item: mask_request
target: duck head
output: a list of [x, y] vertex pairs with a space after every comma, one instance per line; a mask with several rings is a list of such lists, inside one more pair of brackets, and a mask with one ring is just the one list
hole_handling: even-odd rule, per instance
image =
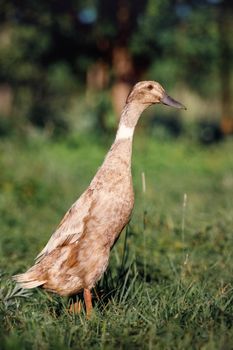
[[164, 89], [158, 82], [152, 81], [144, 81], [138, 83], [134, 86], [127, 99], [126, 103], [129, 103], [136, 102], [145, 106], [145, 108], [149, 107], [150, 105], [157, 104], [161, 103], [165, 105], [180, 109], [186, 109], [186, 107], [185, 106], [168, 95]]

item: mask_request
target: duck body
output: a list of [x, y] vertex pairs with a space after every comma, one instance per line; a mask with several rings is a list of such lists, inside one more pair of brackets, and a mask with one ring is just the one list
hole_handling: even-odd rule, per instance
[[127, 100], [121, 116], [115, 140], [106, 156], [104, 161], [86, 190], [68, 211], [44, 248], [37, 257], [34, 265], [26, 272], [12, 277], [24, 288], [41, 287], [61, 295], [72, 295], [84, 290], [84, 299], [88, 316], [91, 312], [92, 306], [90, 290], [102, 276], [108, 265], [110, 251], [121, 232], [130, 219], [134, 203], [134, 197], [131, 172], [131, 159], [134, 130], [140, 116], [145, 109], [153, 104], [161, 103], [178, 108], [185, 108], [184, 106], [167, 95], [161, 85], [153, 81], [144, 81], [135, 85]]
[[16, 276], [18, 282], [25, 288], [31, 288], [40, 286], [50, 291], [55, 292], [63, 296], [76, 294], [85, 288], [90, 290], [104, 273], [108, 265], [110, 250], [121, 232], [129, 220], [132, 212], [134, 202], [134, 198], [130, 163], [132, 144], [129, 139], [123, 139], [115, 142], [108, 153], [102, 166], [97, 172], [87, 189], [72, 206], [65, 216], [45, 247], [36, 259], [36, 264], [24, 274]]

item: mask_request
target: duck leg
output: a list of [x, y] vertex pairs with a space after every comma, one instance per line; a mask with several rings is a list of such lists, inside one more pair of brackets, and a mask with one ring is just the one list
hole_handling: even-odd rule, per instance
[[71, 304], [69, 310], [68, 310], [70, 313], [79, 314], [81, 313], [81, 301], [79, 300], [77, 301], [76, 302]]
[[92, 296], [90, 290], [86, 288], [84, 288], [84, 298], [86, 309], [87, 318], [89, 319], [90, 318], [93, 307], [92, 304]]

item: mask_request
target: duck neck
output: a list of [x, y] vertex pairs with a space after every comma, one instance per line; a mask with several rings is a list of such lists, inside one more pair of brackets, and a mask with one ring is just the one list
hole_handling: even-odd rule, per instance
[[131, 102], [131, 103], [126, 104], [122, 112], [117, 132], [115, 141], [126, 140], [133, 140], [134, 131], [139, 118], [141, 114], [145, 108], [145, 106], [141, 104]]
[[112, 145], [104, 161], [103, 166], [109, 168], [114, 168], [116, 171], [120, 167], [131, 173], [131, 166], [132, 144], [135, 127], [140, 116], [143, 111], [146, 107], [145, 105], [134, 103], [130, 103], [126, 104], [122, 112], [117, 132], [115, 140]]

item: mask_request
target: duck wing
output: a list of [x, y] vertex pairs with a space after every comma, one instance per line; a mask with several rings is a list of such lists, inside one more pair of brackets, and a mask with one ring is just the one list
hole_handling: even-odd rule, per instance
[[36, 258], [36, 263], [38, 263], [46, 256], [52, 251], [57, 248], [65, 245], [79, 241], [83, 234], [85, 230], [86, 223], [92, 209], [96, 202], [96, 198], [92, 189], [88, 188], [80, 197], [71, 207], [64, 216], [57, 228], [51, 237], [46, 245]]

